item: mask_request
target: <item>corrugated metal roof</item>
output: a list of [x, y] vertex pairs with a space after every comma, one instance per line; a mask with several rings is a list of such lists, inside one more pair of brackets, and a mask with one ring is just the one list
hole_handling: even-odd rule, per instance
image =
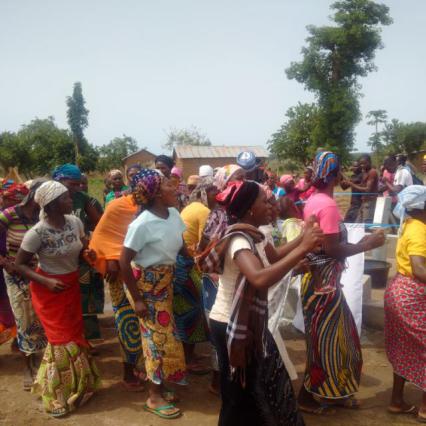
[[174, 148], [174, 157], [186, 159], [193, 158], [236, 158], [239, 153], [243, 151], [251, 151], [259, 158], [265, 158], [269, 157], [269, 153], [263, 146], [202, 146], [182, 145]]
[[121, 160], [123, 161], [131, 157], [141, 153], [144, 152], [145, 152], [150, 155], [154, 157], [157, 156], [146, 149], [144, 148], [141, 149], [134, 153], [130, 154]]

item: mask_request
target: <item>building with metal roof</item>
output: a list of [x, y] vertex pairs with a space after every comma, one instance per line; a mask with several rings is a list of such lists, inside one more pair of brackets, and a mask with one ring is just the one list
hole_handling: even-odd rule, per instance
[[200, 166], [208, 164], [214, 168], [223, 166], [229, 164], [235, 164], [237, 155], [243, 151], [252, 151], [258, 159], [264, 160], [269, 157], [269, 153], [263, 146], [204, 146], [182, 145], [180, 146], [176, 146], [173, 151], [173, 158], [177, 166], [183, 170], [184, 177], [186, 180], [189, 175], [197, 175]]

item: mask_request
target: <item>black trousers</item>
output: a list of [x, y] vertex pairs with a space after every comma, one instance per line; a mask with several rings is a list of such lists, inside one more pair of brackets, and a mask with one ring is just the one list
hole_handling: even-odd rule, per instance
[[296, 401], [290, 380], [272, 336], [268, 331], [266, 336], [268, 356], [264, 359], [252, 362], [245, 370], [246, 384], [244, 388], [239, 381], [231, 379], [229, 361], [226, 342], [226, 330], [227, 324], [210, 319], [210, 326], [211, 336], [217, 352], [221, 381], [221, 390], [222, 404], [219, 419], [219, 426], [304, 426], [303, 419], [298, 411]]

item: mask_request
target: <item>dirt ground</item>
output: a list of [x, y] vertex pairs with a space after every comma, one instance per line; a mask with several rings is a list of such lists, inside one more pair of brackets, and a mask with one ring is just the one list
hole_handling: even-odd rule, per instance
[[[39, 400], [32, 394], [21, 390], [21, 361], [19, 355], [11, 352], [9, 343], [0, 346], [0, 424], [17, 426], [24, 425], [30, 426], [53, 425], [108, 426], [112, 425], [141, 426], [153, 426], [170, 424], [189, 426], [216, 426], [220, 404], [219, 399], [207, 391], [209, 376], [190, 376], [190, 386], [177, 390], [182, 400], [179, 406], [185, 414], [178, 420], [163, 420], [143, 411], [143, 404], [147, 393], [129, 393], [120, 387], [121, 369], [118, 342], [115, 336], [111, 311], [102, 317], [104, 341], [96, 346], [100, 353], [97, 360], [103, 379], [103, 387], [91, 401], [67, 418], [56, 420], [43, 413]], [[417, 424], [413, 416], [397, 416], [388, 414], [386, 410], [391, 388], [391, 370], [384, 351], [382, 332], [364, 331], [362, 338], [364, 362], [362, 382], [359, 397], [364, 407], [358, 411], [338, 409], [336, 415], [324, 417], [305, 415], [305, 421], [308, 426], [354, 425], [391, 426]], [[305, 352], [303, 335], [292, 330], [287, 330], [286, 335], [289, 353], [300, 374], [303, 370]], [[419, 404], [421, 396], [420, 392], [412, 386], [407, 386], [407, 401]], [[299, 389], [300, 383], [295, 383], [295, 389]], [[201, 348], [201, 352], [207, 352], [207, 348]]]

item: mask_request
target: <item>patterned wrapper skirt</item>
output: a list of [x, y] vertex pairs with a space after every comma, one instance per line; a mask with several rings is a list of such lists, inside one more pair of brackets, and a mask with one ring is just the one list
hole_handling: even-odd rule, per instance
[[202, 290], [202, 274], [196, 267], [192, 258], [182, 256], [178, 254], [174, 279], [173, 284], [173, 290], [174, 294], [173, 307], [177, 330], [180, 340], [185, 343], [192, 344], [204, 342], [208, 341], [208, 328], [204, 313], [202, 298], [201, 294]]
[[43, 275], [56, 278], [69, 285], [67, 289], [57, 293], [51, 291], [41, 284], [32, 281], [30, 285], [34, 308], [43, 325], [49, 342], [46, 348], [33, 388], [33, 392], [41, 396], [45, 410], [50, 413], [55, 413], [55, 410], [71, 411], [86, 402], [100, 386], [100, 377], [95, 364], [88, 352], [88, 344], [84, 337], [84, 332], [78, 271], [63, 275], [49, 275], [40, 270], [36, 271]]
[[9, 300], [7, 292], [6, 286], [3, 275], [3, 270], [4, 269], [0, 268], [0, 345], [6, 342], [10, 339], [16, 337], [16, 328], [14, 316]]
[[335, 290], [323, 294], [315, 292], [315, 285], [313, 275], [309, 273], [302, 278], [301, 294], [305, 328], [305, 336], [307, 344], [307, 357], [304, 384], [306, 390], [313, 394], [326, 398], [343, 398], [351, 396], [358, 390], [362, 367], [362, 356], [360, 342], [354, 319], [345, 298], [339, 283]]
[[89, 340], [101, 339], [101, 334], [99, 322], [97, 314], [103, 313], [104, 307], [104, 284], [102, 275], [84, 261], [81, 261], [79, 267], [79, 278], [83, 316], [85, 337]]
[[47, 341], [43, 327], [33, 308], [32, 300], [30, 290], [29, 281], [17, 275], [11, 275], [4, 271], [4, 276], [7, 288], [9, 299], [15, 319], [17, 330], [17, 340], [20, 351], [29, 355], [44, 350], [47, 344]]
[[417, 386], [426, 392], [426, 285], [413, 278], [397, 274], [389, 284], [386, 290], [384, 307], [385, 313], [385, 344], [387, 355], [395, 373]]
[[177, 335], [175, 322], [173, 314], [173, 290], [172, 285], [174, 270], [174, 266], [168, 265], [160, 265], [141, 269], [141, 276], [137, 283], [138, 289], [148, 309], [148, 317], [140, 320], [143, 353], [145, 358], [145, 367], [148, 379], [155, 384], [161, 384], [165, 381], [185, 385], [186, 381], [186, 368], [183, 347]]

